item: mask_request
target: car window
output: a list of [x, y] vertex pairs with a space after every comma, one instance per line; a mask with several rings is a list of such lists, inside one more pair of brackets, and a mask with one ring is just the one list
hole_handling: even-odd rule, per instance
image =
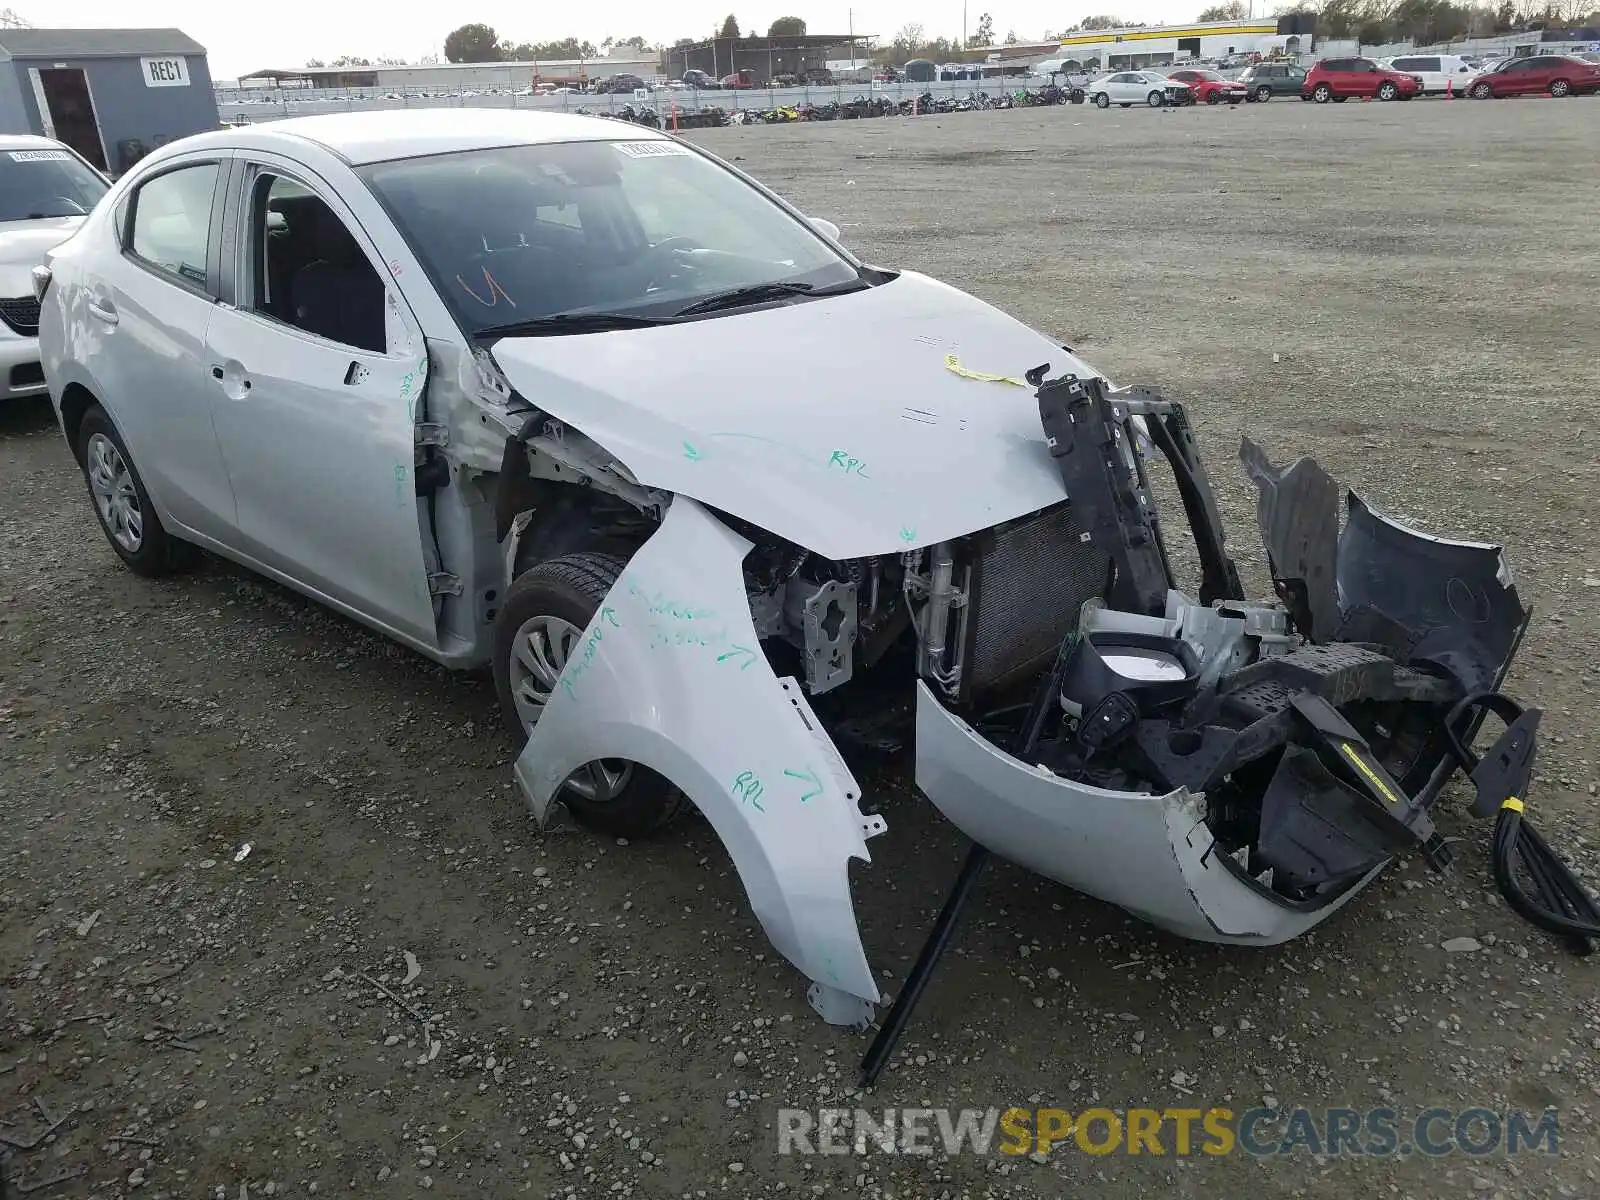
[[42, 148], [14, 150], [0, 154], [0, 222], [86, 215], [108, 189], [107, 181], [74, 154], [65, 149]]
[[1413, 69], [1428, 72], [1437, 72], [1441, 71], [1441, 62], [1439, 58], [1435, 57], [1416, 59], [1418, 65]]
[[148, 264], [193, 284], [205, 286], [213, 196], [219, 173], [218, 163], [204, 163], [165, 172], [140, 185], [134, 196], [132, 227], [128, 248], [130, 253]]
[[385, 284], [359, 242], [336, 212], [308, 186], [293, 177], [261, 172], [251, 185], [248, 223], [250, 252], [240, 299], [244, 307], [264, 317], [345, 346], [374, 353], [386, 353]]
[[732, 172], [673, 139], [638, 141], [581, 141], [462, 152], [373, 164], [358, 170], [394, 220], [466, 332], [563, 313], [595, 311], [667, 316], [701, 298], [758, 284], [791, 283], [825, 287], [857, 281], [857, 269], [807, 226]]

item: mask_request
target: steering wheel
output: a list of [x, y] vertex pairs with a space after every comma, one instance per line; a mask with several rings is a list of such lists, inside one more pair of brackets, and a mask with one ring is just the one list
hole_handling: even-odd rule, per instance
[[676, 265], [666, 257], [672, 254], [694, 251], [701, 248], [692, 238], [685, 236], [674, 236], [665, 239], [649, 248], [642, 257], [647, 273], [645, 285], [646, 291], [655, 288], [672, 274]]

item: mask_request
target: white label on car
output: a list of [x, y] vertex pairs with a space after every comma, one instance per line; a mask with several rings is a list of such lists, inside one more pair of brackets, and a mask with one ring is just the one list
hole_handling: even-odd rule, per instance
[[45, 161], [63, 161], [70, 160], [72, 156], [68, 152], [60, 150], [29, 150], [25, 151], [11, 151], [9, 157], [16, 162]]
[[184, 57], [150, 57], [141, 59], [142, 73], [146, 87], [189, 86], [191, 82]]
[[672, 155], [687, 155], [691, 153], [686, 147], [676, 142], [663, 139], [664, 140], [632, 143], [614, 143], [618, 151], [630, 157], [639, 158]]

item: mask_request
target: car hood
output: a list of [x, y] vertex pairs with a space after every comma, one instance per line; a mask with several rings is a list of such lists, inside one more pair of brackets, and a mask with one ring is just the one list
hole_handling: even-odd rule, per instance
[[43, 262], [45, 253], [70, 237], [84, 220], [83, 216], [65, 216], [26, 221], [0, 222], [0, 297], [30, 296], [34, 293], [30, 268]]
[[[975, 532], [1062, 501], [1066, 490], [1045, 444], [1034, 390], [1021, 383], [1025, 371], [1048, 362], [1051, 375], [1097, 373], [1056, 343], [973, 296], [908, 271], [870, 290], [673, 325], [575, 336], [501, 339], [492, 354], [521, 397], [600, 444], [645, 485], [689, 496], [833, 560], [898, 552]], [[1016, 383], [970, 377], [975, 373], [1007, 377]]]

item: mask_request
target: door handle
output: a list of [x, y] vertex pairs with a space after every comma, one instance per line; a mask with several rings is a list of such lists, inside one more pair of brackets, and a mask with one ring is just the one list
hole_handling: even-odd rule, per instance
[[210, 375], [213, 379], [223, 384], [224, 390], [232, 399], [239, 400], [249, 393], [253, 382], [244, 374], [242, 366], [238, 368], [232, 388], [229, 384], [228, 370], [224, 365], [214, 363], [209, 366]]
[[108, 302], [97, 299], [91, 299], [87, 304], [87, 309], [90, 314], [105, 324], [114, 325], [118, 323], [118, 315], [114, 307]]

